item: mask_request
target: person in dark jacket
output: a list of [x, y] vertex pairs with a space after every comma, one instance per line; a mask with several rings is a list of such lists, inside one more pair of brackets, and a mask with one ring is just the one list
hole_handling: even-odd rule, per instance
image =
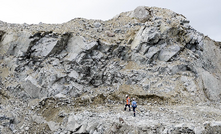
[[134, 118], [135, 116], [135, 110], [137, 106], [137, 104], [135, 100], [135, 98], [131, 99], [134, 100], [132, 102], [132, 106], [134, 114]]

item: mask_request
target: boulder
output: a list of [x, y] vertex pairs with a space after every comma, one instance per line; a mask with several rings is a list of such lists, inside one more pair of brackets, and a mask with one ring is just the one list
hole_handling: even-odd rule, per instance
[[142, 34], [145, 28], [143, 25], [139, 30], [134, 38], [132, 43], [131, 44], [131, 49], [133, 50], [136, 49], [134, 50], [139, 49], [140, 46], [142, 42], [143, 37]]
[[77, 79], [79, 78], [79, 73], [74, 70], [73, 70], [67, 75], [72, 78]]
[[84, 133], [87, 133], [89, 131], [86, 131], [87, 125], [88, 124], [82, 124], [82, 125], [78, 131], [75, 132], [80, 134]]
[[161, 34], [159, 32], [157, 27], [145, 27], [145, 28], [142, 33], [142, 42], [145, 42], [149, 44], [154, 45], [158, 43], [161, 38]]
[[205, 94], [205, 95], [207, 98], [208, 99], [212, 101], [219, 101], [221, 100], [220, 95], [221, 97], [221, 93], [220, 88], [221, 84], [220, 80], [219, 80], [212, 74], [207, 71], [205, 71], [203, 70], [200, 74], [201, 78], [203, 81], [203, 90]]
[[148, 7], [142, 6], [137, 7], [133, 12], [132, 10], [132, 12], [129, 16], [129, 17], [138, 19], [139, 20], [142, 22], [146, 22], [149, 18], [150, 19], [151, 16], [148, 10]]
[[35, 85], [31, 79], [29, 81], [28, 79], [21, 84], [22, 89], [23, 87], [24, 89], [27, 93], [29, 97], [34, 99], [35, 98], [39, 98], [41, 96], [40, 93], [41, 88], [39, 88], [36, 84], [35, 82]]
[[95, 28], [99, 28], [101, 25], [101, 23], [100, 22], [96, 22], [93, 24]]
[[155, 46], [149, 48], [147, 53], [144, 55], [149, 59], [150, 59], [161, 50], [157, 47]]
[[161, 50], [159, 54], [158, 59], [162, 61], [168, 61], [174, 56], [181, 50], [180, 46], [176, 45], [172, 45], [170, 46], [169, 46]]
[[47, 123], [51, 131], [54, 131], [58, 129], [59, 128], [59, 124], [52, 121], [51, 121], [47, 122]]
[[87, 132], [92, 133], [96, 130], [96, 126], [97, 127], [99, 123], [97, 122], [90, 122], [92, 123], [88, 123], [86, 130]]
[[66, 130], [74, 132], [81, 127], [81, 125], [77, 123], [75, 119], [75, 115], [74, 114], [70, 114], [72, 115], [69, 115], [66, 128], [65, 127]]

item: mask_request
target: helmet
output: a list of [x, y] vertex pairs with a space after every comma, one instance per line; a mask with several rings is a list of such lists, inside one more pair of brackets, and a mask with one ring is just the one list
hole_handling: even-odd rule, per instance
[[135, 99], [136, 98], [131, 99], [134, 101]]
[[125, 96], [128, 97], [128, 95]]

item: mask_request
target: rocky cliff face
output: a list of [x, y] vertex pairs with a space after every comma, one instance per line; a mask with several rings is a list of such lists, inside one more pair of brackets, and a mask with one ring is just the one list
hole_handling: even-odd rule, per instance
[[[133, 11], [122, 13], [107, 21], [82, 19], [78, 18], [62, 24], [46, 24], [42, 23], [37, 25], [0, 23], [0, 110], [0, 133], [83, 133], [174, 133], [213, 133], [221, 131], [221, 108], [219, 104], [221, 100], [221, 82], [220, 78], [221, 72], [221, 43], [214, 41], [198, 32], [189, 25], [189, 21], [182, 15], [166, 9], [151, 7], [138, 7]], [[132, 98], [136, 98], [138, 105], [136, 118], [132, 116], [133, 112], [123, 111], [126, 93]]]

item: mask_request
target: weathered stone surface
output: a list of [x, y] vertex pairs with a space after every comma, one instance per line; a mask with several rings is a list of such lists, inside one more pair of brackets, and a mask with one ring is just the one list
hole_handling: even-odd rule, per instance
[[220, 96], [221, 93], [220, 88], [221, 84], [220, 80], [219, 80], [211, 74], [209, 72], [205, 71], [204, 70], [201, 74], [201, 75], [203, 82], [203, 90], [206, 96], [209, 100], [217, 101], [221, 99]]
[[80, 55], [82, 51], [87, 51], [91, 49], [97, 45], [97, 44], [98, 43], [94, 42], [87, 44], [82, 37], [75, 36], [71, 38], [70, 38], [66, 49], [68, 54], [65, 58], [65, 60], [70, 60], [68, 61], [76, 60], [77, 56], [79, 56]]
[[202, 134], [211, 133], [220, 133], [221, 129], [221, 122], [219, 121], [215, 121], [213, 122], [205, 122], [204, 125], [205, 128], [202, 132]]
[[28, 38], [32, 35], [28, 32], [23, 31], [25, 32], [20, 32], [14, 33], [16, 32], [10, 32], [6, 34], [3, 35], [1, 40], [2, 40], [0, 44], [1, 48], [0, 53], [1, 55], [5, 53], [9, 54], [7, 55], [20, 56], [24, 56], [26, 54], [32, 40]]
[[141, 21], [141, 22], [145, 22], [146, 21], [151, 17], [149, 12], [147, 8], [143, 6], [141, 6], [137, 7], [129, 16], [132, 18], [135, 18]]
[[82, 126], [80, 125], [76, 122], [75, 117], [74, 115], [70, 115], [68, 118], [66, 129], [66, 130], [74, 132], [79, 128]]
[[144, 55], [149, 59], [150, 59], [161, 50], [157, 47], [153, 46], [154, 47], [150, 47], [148, 50], [148, 52]]
[[47, 123], [51, 131], [54, 131], [58, 129], [59, 127], [60, 126], [56, 123], [52, 121], [50, 121]]
[[172, 45], [174, 46], [168, 46], [168, 47], [163, 49], [163, 50], [160, 51], [158, 59], [159, 57], [159, 60], [164, 61], [168, 61], [169, 60], [180, 51], [181, 48], [177, 45]]
[[159, 36], [161, 36], [159, 32], [158, 33], [158, 28], [154, 27], [147, 27], [143, 30], [142, 37], [142, 42], [146, 42], [152, 45], [158, 43], [158, 41], [159, 41], [161, 37]]
[[98, 28], [101, 26], [101, 23], [99, 22], [95, 22], [94, 25], [97, 29]]
[[[167, 133], [215, 133], [220, 131], [221, 110], [220, 99], [221, 54], [220, 43], [214, 41], [193, 29], [185, 17], [170, 10], [153, 7], [138, 7], [133, 11], [123, 13], [107, 21], [97, 20], [90, 20], [78, 18], [62, 24], [49, 24], [41, 23], [36, 25], [0, 23], [0, 119], [0, 133], [53, 133], [57, 134], [78, 133]], [[136, 117], [133, 117], [133, 112], [128, 112], [123, 110], [126, 93], [137, 101]], [[124, 122], [119, 122], [119, 118], [123, 118]]]
[[75, 60], [78, 55], [79, 53], [80, 55], [80, 53], [86, 45], [86, 43], [84, 42], [82, 37], [74, 37], [70, 39], [69, 40], [67, 47], [67, 51], [68, 55], [64, 58], [70, 61]]
[[28, 80], [24, 82], [23, 81], [22, 86], [24, 89], [28, 94], [31, 98], [39, 98], [40, 96], [40, 88], [35, 85], [29, 80]]

